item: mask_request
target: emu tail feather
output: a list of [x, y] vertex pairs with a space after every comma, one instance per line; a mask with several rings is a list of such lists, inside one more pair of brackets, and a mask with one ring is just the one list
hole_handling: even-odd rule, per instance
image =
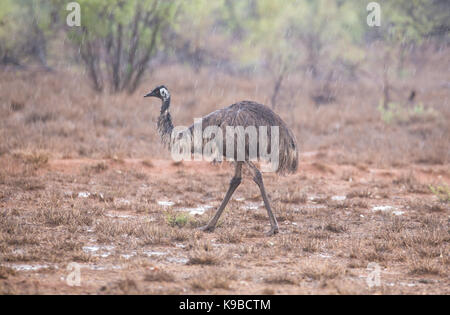
[[286, 128], [285, 130], [286, 134], [280, 138], [279, 149], [279, 164], [276, 173], [283, 175], [297, 172], [298, 164], [298, 152], [297, 143], [295, 138], [293, 134]]

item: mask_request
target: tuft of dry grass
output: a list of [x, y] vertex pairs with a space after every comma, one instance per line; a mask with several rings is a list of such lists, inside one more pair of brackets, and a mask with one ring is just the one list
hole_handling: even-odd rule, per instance
[[195, 233], [192, 233], [192, 231], [184, 229], [183, 229], [176, 228], [171, 231], [171, 240], [177, 242], [185, 242], [191, 239], [195, 239]]
[[16, 100], [12, 100], [10, 104], [10, 109], [15, 112], [23, 110], [25, 108], [25, 104], [22, 102]]
[[208, 270], [205, 272], [196, 276], [190, 280], [190, 284], [193, 289], [199, 291], [209, 290], [214, 289], [219, 289], [230, 290], [231, 288], [230, 286], [232, 281], [236, 279], [235, 273], [228, 270], [217, 269], [219, 270]]
[[186, 264], [191, 265], [218, 265], [220, 262], [219, 258], [216, 253], [207, 252], [201, 251], [195, 251], [191, 253], [190, 252], [188, 263]]
[[149, 168], [153, 168], [154, 166], [154, 162], [153, 164], [152, 160], [148, 159], [143, 160], [141, 163], [143, 163], [141, 164]]
[[8, 279], [9, 276], [14, 276], [16, 273], [14, 269], [4, 266], [0, 266], [0, 280], [3, 279]]
[[19, 177], [13, 178], [6, 181], [7, 184], [14, 187], [19, 188], [25, 191], [31, 191], [42, 190], [46, 188], [45, 183], [40, 180], [41, 179], [33, 178], [28, 178], [20, 176]]
[[239, 228], [233, 227], [232, 228], [228, 228], [222, 229], [218, 238], [218, 241], [222, 243], [233, 244], [238, 244], [242, 242], [243, 241], [243, 237], [242, 233]]
[[35, 169], [40, 168], [48, 164], [49, 158], [49, 153], [44, 151], [36, 150], [27, 151], [25, 150], [17, 150], [12, 152], [12, 156], [17, 159], [27, 164], [31, 164]]
[[292, 275], [287, 273], [283, 273], [281, 274], [273, 275], [265, 278], [264, 281], [265, 283], [269, 284], [288, 285], [296, 285], [299, 281]]
[[168, 272], [158, 268], [154, 268], [154, 269], [147, 273], [144, 277], [144, 281], [155, 282], [173, 282], [176, 280], [175, 279], [174, 275]]
[[416, 177], [412, 171], [409, 171], [411, 172], [401, 174], [400, 176], [393, 180], [392, 184], [403, 186], [410, 193], [416, 193], [425, 194], [430, 193], [428, 186], [418, 181]]
[[105, 243], [111, 242], [111, 240], [132, 237], [136, 238], [141, 245], [156, 245], [167, 244], [171, 236], [171, 230], [167, 227], [157, 225], [149, 223], [143, 223], [136, 220], [129, 220], [122, 222], [118, 222], [113, 220], [103, 219], [96, 223], [95, 230], [98, 236], [98, 242]]
[[345, 275], [346, 271], [344, 267], [327, 262], [323, 262], [317, 261], [319, 262], [312, 262], [301, 270], [301, 275], [306, 278], [319, 281], [333, 279], [340, 277]]
[[285, 203], [298, 204], [302, 204], [306, 203], [307, 199], [307, 195], [303, 192], [291, 189], [288, 189], [288, 191], [283, 193], [280, 199], [281, 202]]
[[366, 189], [361, 189], [363, 190], [352, 190], [351, 192], [347, 193], [346, 198], [348, 199], [357, 198], [355, 197], [362, 198], [368, 198], [366, 199], [372, 198], [372, 193], [370, 190]]
[[141, 290], [136, 280], [135, 280], [127, 278], [126, 279], [113, 282], [101, 287], [98, 293], [101, 294], [121, 294], [130, 295], [141, 294]]
[[428, 275], [433, 275], [445, 277], [448, 273], [447, 268], [443, 263], [437, 262], [436, 260], [429, 258], [425, 258], [419, 257], [415, 254], [407, 260], [408, 266], [408, 273], [411, 275], [421, 275], [419, 276]]
[[68, 209], [48, 208], [39, 209], [36, 213], [35, 219], [49, 226], [58, 226], [62, 225], [71, 226], [90, 226], [93, 224], [93, 220], [92, 215], [84, 211], [76, 209]]
[[105, 161], [101, 161], [101, 162], [96, 163], [93, 165], [89, 165], [85, 167], [85, 170], [87, 174], [90, 174], [92, 172], [97, 174], [106, 171], [108, 168], [108, 166]]
[[219, 265], [222, 257], [221, 253], [213, 249], [213, 246], [208, 242], [195, 242], [192, 246], [192, 248], [189, 254], [189, 259], [187, 263], [189, 265]]
[[303, 251], [307, 253], [314, 253], [319, 251], [321, 247], [321, 243], [320, 240], [312, 238], [305, 238], [307, 239], [302, 239], [300, 245]]
[[327, 165], [320, 162], [313, 162], [312, 165], [314, 168], [321, 172], [325, 173], [329, 173], [334, 174], [334, 170]]
[[348, 229], [348, 227], [344, 225], [338, 223], [332, 222], [327, 223], [324, 228], [327, 232], [328, 231], [335, 233], [342, 233], [347, 231]]
[[275, 294], [275, 291], [271, 288], [264, 288], [261, 293], [261, 294], [266, 295], [271, 295]]

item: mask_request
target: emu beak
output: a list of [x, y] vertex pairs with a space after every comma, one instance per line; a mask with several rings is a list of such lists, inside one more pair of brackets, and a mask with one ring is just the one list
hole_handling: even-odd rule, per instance
[[145, 95], [143, 96], [146, 97], [156, 96], [154, 91], [153, 91], [149, 93]]

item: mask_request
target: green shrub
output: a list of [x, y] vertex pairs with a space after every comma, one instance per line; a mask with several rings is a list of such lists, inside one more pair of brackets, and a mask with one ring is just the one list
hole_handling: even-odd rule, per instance
[[174, 213], [168, 213], [166, 216], [166, 221], [170, 227], [182, 227], [186, 225], [190, 220], [190, 218], [188, 214], [182, 213], [172, 214]]
[[432, 193], [442, 202], [450, 202], [450, 190], [449, 186], [446, 185], [448, 184], [445, 184], [441, 185], [436, 185], [438, 186], [429, 185], [429, 187]]
[[406, 105], [402, 105], [392, 102], [388, 103], [388, 108], [385, 108], [381, 103], [378, 107], [378, 111], [380, 112], [381, 118], [386, 124], [398, 123], [401, 124], [413, 123], [413, 122], [434, 120], [438, 116], [435, 110], [431, 108], [426, 108], [421, 102], [413, 107], [409, 107]]

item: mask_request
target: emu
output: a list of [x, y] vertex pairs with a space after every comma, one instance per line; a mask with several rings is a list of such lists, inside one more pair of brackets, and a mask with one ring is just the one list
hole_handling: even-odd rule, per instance
[[[276, 171], [279, 174], [293, 173], [297, 170], [298, 162], [298, 153], [296, 140], [293, 134], [279, 116], [266, 106], [252, 101], [242, 101], [213, 112], [207, 115], [202, 118], [202, 129], [211, 126], [216, 126], [220, 128], [225, 132], [227, 126], [242, 126], [245, 128], [248, 126], [267, 126], [269, 130], [271, 126], [279, 126], [278, 153], [278, 165]], [[248, 146], [245, 146], [245, 161], [235, 161], [235, 170], [234, 175], [230, 182], [228, 190], [220, 206], [208, 224], [200, 229], [204, 231], [211, 232], [214, 230], [219, 219], [236, 188], [240, 185], [242, 177], [242, 166], [247, 166], [253, 174], [253, 180], [259, 188], [269, 217], [271, 228], [265, 235], [270, 236], [279, 232], [278, 224], [275, 216], [273, 213], [265, 190], [261, 173], [257, 166], [253, 163], [248, 151]], [[174, 128], [169, 110], [171, 98], [169, 91], [164, 85], [157, 87], [143, 97], [154, 97], [159, 98], [162, 102], [160, 113], [157, 122], [157, 129], [161, 137], [163, 143], [170, 146], [172, 132]], [[193, 124], [188, 128], [191, 132], [194, 128]], [[226, 151], [224, 148], [222, 156], [226, 156]], [[262, 144], [258, 142], [258, 147]]]

